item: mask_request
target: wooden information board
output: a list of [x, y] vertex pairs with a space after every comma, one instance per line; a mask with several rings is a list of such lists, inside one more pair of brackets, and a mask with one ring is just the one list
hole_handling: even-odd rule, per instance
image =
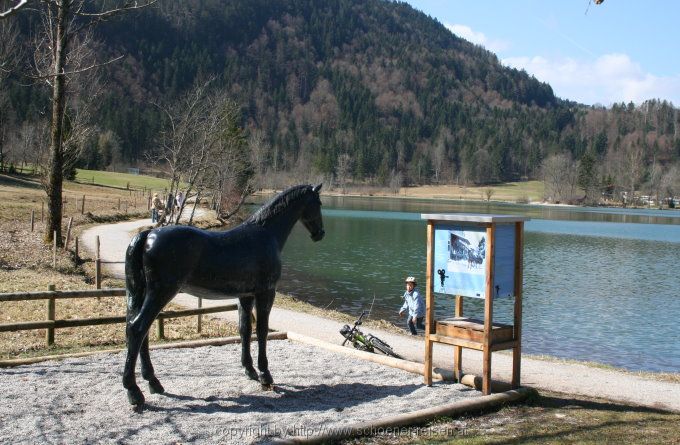
[[[522, 303], [523, 224], [530, 218], [520, 216], [460, 214], [422, 214], [421, 218], [427, 220], [427, 241], [425, 365], [425, 384], [432, 385], [432, 359], [433, 343], [437, 342], [454, 345], [454, 374], [458, 382], [462, 377], [462, 347], [483, 351], [483, 379], [482, 390], [485, 395], [491, 393], [491, 355], [494, 350], [513, 349], [513, 361], [512, 384], [513, 388], [519, 387], [520, 381]], [[493, 323], [493, 298], [514, 298], [514, 316], [512, 325]], [[455, 316], [435, 321], [435, 293], [456, 296]], [[485, 300], [484, 320], [463, 317], [463, 297], [480, 298]]]

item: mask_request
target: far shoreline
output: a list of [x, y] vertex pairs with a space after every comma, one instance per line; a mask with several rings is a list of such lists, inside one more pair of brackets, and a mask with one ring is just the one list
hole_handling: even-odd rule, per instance
[[[380, 187], [372, 187], [364, 186], [358, 187], [359, 191], [349, 190], [345, 192], [341, 191], [336, 188], [322, 191], [322, 195], [340, 198], [368, 198], [436, 201], [444, 202], [451, 201], [478, 204], [488, 204], [522, 206], [541, 208], [549, 207], [571, 209], [612, 209], [680, 211], [680, 208], [637, 206], [625, 206], [612, 203], [608, 204], [586, 205], [550, 202], [543, 199], [516, 199], [511, 196], [500, 194], [487, 199], [479, 195], [489, 187], [480, 186], [468, 187], [443, 185], [441, 186], [424, 186], [402, 187], [398, 193], [390, 192]], [[262, 189], [254, 193], [255, 196], [271, 196], [284, 190], [276, 188], [277, 189]], [[466, 190], [465, 194], [445, 193], [453, 188]], [[493, 187], [502, 188], [512, 186], [518, 183], [508, 183]]]

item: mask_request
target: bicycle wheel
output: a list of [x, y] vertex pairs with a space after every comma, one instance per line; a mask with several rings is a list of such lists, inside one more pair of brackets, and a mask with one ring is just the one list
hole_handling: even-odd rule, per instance
[[401, 359], [403, 359], [403, 357], [396, 353], [389, 345], [378, 338], [374, 336], [370, 336], [369, 342], [374, 348], [386, 355]]

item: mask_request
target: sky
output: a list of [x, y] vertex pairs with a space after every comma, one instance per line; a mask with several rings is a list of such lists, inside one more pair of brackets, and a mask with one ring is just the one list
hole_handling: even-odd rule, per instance
[[606, 0], [600, 5], [584, 0], [406, 0], [415, 8], [438, 20], [456, 35], [481, 46], [494, 53], [504, 65], [524, 70], [538, 79], [551, 85], [556, 96], [589, 105], [597, 104], [607, 106], [622, 102], [639, 104], [649, 99], [667, 100], [680, 107], [680, 0]]

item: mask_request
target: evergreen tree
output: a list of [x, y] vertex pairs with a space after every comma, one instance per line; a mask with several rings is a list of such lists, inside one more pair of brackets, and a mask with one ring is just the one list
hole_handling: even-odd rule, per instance
[[597, 177], [595, 169], [595, 158], [590, 152], [586, 152], [580, 159], [578, 169], [578, 186], [582, 188], [585, 193], [584, 200], [587, 201], [595, 199], [593, 195], [597, 188]]

